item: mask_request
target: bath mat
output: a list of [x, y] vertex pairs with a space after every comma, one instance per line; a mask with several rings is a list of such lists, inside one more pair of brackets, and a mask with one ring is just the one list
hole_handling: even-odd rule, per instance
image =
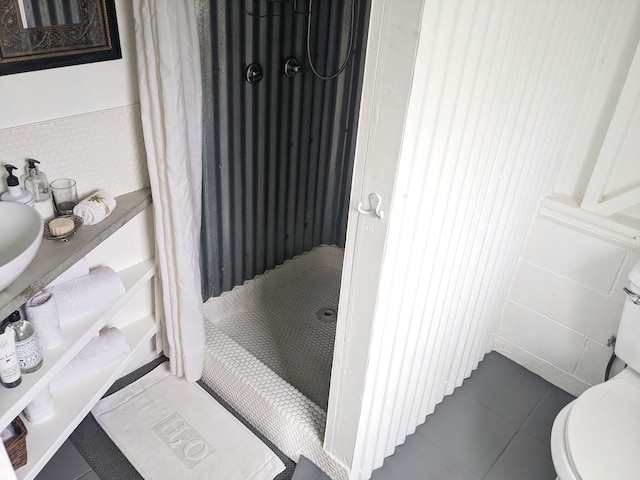
[[164, 363], [137, 381], [98, 402], [92, 411], [96, 420], [144, 479], [152, 480], [197, 479], [218, 480], [271, 480], [286, 467], [278, 457], [251, 432], [211, 397], [198, 385], [170, 375], [167, 363]]

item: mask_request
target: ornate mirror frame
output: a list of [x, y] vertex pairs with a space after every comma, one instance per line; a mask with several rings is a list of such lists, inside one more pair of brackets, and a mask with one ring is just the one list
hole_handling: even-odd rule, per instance
[[77, 0], [79, 22], [59, 25], [26, 28], [21, 10], [23, 0], [0, 0], [0, 75], [4, 75], [122, 58], [117, 25], [114, 0]]

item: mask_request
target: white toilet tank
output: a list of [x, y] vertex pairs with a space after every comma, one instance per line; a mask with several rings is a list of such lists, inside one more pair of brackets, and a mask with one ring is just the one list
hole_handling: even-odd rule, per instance
[[[627, 364], [629, 368], [640, 373], [640, 305], [634, 303], [633, 299], [627, 295], [623, 309], [617, 335], [615, 350], [616, 356]], [[640, 295], [640, 260], [634, 267], [629, 275], [630, 284], [628, 289], [636, 295]]]

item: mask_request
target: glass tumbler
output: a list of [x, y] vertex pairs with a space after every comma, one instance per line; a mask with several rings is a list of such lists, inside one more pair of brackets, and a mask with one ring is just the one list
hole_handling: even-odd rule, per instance
[[50, 185], [56, 210], [57, 216], [70, 215], [73, 213], [73, 209], [78, 202], [76, 181], [72, 179], [65, 178], [52, 181]]

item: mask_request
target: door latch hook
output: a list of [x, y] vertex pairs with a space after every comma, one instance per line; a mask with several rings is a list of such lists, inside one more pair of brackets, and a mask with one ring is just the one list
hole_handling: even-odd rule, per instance
[[357, 211], [365, 215], [375, 215], [380, 219], [384, 219], [384, 213], [381, 208], [381, 204], [382, 200], [380, 195], [376, 193], [371, 193], [369, 196], [370, 209], [365, 209], [362, 200], [356, 205]]

